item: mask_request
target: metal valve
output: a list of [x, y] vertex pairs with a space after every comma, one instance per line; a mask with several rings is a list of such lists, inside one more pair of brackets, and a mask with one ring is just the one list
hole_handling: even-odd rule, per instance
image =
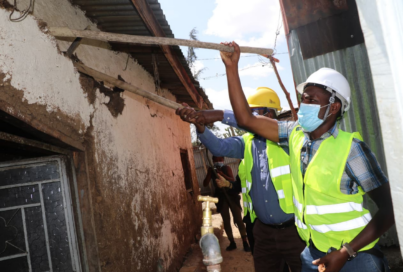
[[212, 213], [210, 209], [210, 202], [217, 203], [218, 203], [218, 198], [214, 198], [209, 196], [201, 196], [199, 194], [198, 198], [198, 201], [203, 202], [205, 202], [205, 207], [203, 211], [203, 221], [201, 229], [201, 234], [202, 236], [207, 233], [211, 233], [213, 234], [214, 232], [212, 224]]

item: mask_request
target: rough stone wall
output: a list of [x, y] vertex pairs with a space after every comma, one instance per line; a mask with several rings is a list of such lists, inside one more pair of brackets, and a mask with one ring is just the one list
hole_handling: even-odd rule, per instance
[[[82, 30], [89, 25], [96, 31], [96, 25], [89, 21], [81, 10], [72, 6], [68, 0], [35, 0], [34, 13], [21, 22], [15, 23], [9, 21], [10, 10], [0, 8], [0, 108], [21, 119], [52, 128], [52, 133], [69, 142], [84, 144], [88, 166], [90, 195], [78, 195], [82, 198], [91, 198], [95, 230], [100, 267], [104, 271], [176, 271], [201, 224], [201, 211], [196, 199], [199, 189], [195, 173], [189, 127], [174, 115], [174, 111], [135, 95], [121, 90], [113, 90], [77, 73], [70, 60], [59, 53], [69, 47], [71, 40], [58, 41], [42, 31], [47, 26], [65, 26]], [[151, 92], [155, 90], [152, 77], [131, 58], [125, 71], [127, 54], [112, 52], [106, 43], [84, 40], [76, 51], [77, 56], [85, 65], [115, 77], [120, 76], [127, 82]], [[192, 170], [194, 197], [186, 192], [179, 149], [187, 149]], [[18, 6], [21, 11], [28, 5], [28, 1], [18, 0]], [[170, 100], [175, 98], [168, 90], [163, 90], [163, 95]]]

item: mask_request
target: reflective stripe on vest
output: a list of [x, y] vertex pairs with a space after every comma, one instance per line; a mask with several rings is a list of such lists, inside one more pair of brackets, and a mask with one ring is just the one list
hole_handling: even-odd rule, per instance
[[[346, 195], [340, 191], [340, 183], [351, 147], [354, 138], [362, 139], [358, 133], [348, 133], [340, 130], [336, 138], [331, 136], [324, 140], [310, 162], [303, 178], [301, 171], [301, 149], [305, 140], [305, 136], [302, 130], [298, 130], [298, 125], [292, 132], [289, 139], [290, 155], [290, 162], [293, 190], [293, 201], [296, 225], [300, 236], [308, 245], [310, 239], [321, 252], [327, 252], [330, 247], [339, 249], [343, 243], [350, 242], [362, 231], [371, 219], [369, 211], [363, 207], [363, 196], [364, 192], [358, 187], [359, 193], [352, 195]], [[367, 250], [371, 248], [376, 244], [376, 240], [360, 250]]]
[[295, 197], [293, 195], [293, 202], [295, 207], [298, 211], [302, 213], [303, 207], [303, 205], [297, 201]]
[[284, 190], [278, 190], [277, 192], [279, 200], [280, 199], [284, 199], [285, 197], [285, 195]]
[[300, 220], [299, 220], [297, 216], [295, 216], [295, 220], [297, 227], [303, 229], [307, 229], [307, 226]]
[[290, 174], [290, 169], [289, 165], [285, 165], [287, 166], [283, 166], [275, 168], [271, 170], [270, 171], [271, 177], [272, 179], [282, 175]]
[[[293, 213], [292, 193], [291, 174], [290, 176], [289, 155], [276, 143], [266, 141], [266, 149], [271, 178], [275, 189], [276, 190], [280, 206], [285, 213]], [[252, 142], [255, 135], [248, 133], [243, 135], [245, 146], [244, 158], [240, 165], [238, 174], [241, 180], [242, 191], [244, 203], [244, 212], [245, 216], [249, 209], [249, 212], [251, 216], [252, 223], [256, 217], [256, 216], [253, 210], [252, 202], [249, 193], [252, 187], [252, 179], [251, 172], [253, 167]]]
[[346, 202], [348, 203], [344, 203], [329, 205], [316, 206], [314, 205], [307, 205], [306, 208], [306, 214], [324, 214], [341, 213], [355, 211], [363, 212], [363, 208], [362, 204], [351, 202]]
[[352, 230], [366, 226], [372, 218], [370, 214], [369, 213], [357, 218], [343, 222], [333, 224], [329, 224], [325, 225], [326, 224], [320, 225], [310, 225], [311, 228], [316, 231], [321, 233], [325, 233], [331, 231], [347, 231]]

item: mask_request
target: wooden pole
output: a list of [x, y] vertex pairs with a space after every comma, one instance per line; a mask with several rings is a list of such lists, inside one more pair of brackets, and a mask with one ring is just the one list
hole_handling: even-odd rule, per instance
[[93, 69], [89, 67], [79, 63], [73, 63], [77, 70], [82, 73], [90, 76], [97, 80], [106, 82], [121, 89], [126, 90], [135, 94], [136, 94], [160, 104], [173, 109], [182, 108], [183, 106], [175, 102], [159, 96], [153, 93], [148, 92], [141, 89], [137, 87], [127, 83], [123, 81], [108, 75]]
[[[266, 56], [264, 57], [268, 57], [272, 65], [279, 83], [287, 99], [292, 115], [294, 121], [298, 120], [298, 117], [292, 102], [290, 97], [290, 93], [288, 92], [283, 84], [280, 76], [277, 69], [275, 62], [276, 62], [274, 58], [271, 56]], [[278, 63], [278, 60], [277, 61]]]
[[[107, 32], [84, 30], [77, 30], [64, 27], [49, 27], [49, 33], [54, 36], [59, 37], [69, 37], [76, 38], [78, 37], [113, 42], [130, 43], [136, 44], [159, 45], [169, 45], [186, 46], [198, 48], [210, 49], [228, 52], [233, 52], [233, 47], [231, 47], [215, 43], [204, 42], [191, 40], [162, 37], [141, 36], [133, 35], [119, 34]], [[264, 55], [270, 55], [274, 52], [272, 49], [241, 46], [240, 48], [242, 53], [252, 53]]]

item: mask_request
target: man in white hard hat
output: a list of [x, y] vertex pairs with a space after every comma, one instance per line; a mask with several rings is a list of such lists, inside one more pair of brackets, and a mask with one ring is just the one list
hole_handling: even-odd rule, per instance
[[[230, 126], [238, 127], [232, 111], [217, 110], [201, 111], [196, 112], [193, 108], [186, 107], [182, 109], [178, 109], [177, 113], [185, 122], [195, 123], [200, 141], [215, 155], [242, 159], [238, 173], [242, 189], [245, 219], [254, 223], [253, 232], [255, 244], [250, 242], [253, 252], [255, 271], [259, 272], [272, 271], [281, 272], [285, 262], [292, 272], [301, 272], [301, 265], [300, 254], [305, 246], [303, 242], [299, 237], [295, 226], [290, 169], [289, 164], [288, 148], [269, 141], [258, 135], [247, 133], [241, 136], [219, 139], [207, 129], [204, 125], [219, 121]], [[254, 94], [248, 97], [248, 104], [255, 115], [264, 116], [268, 118], [277, 119], [277, 112], [281, 110], [280, 99], [274, 90], [266, 87], [259, 87]]]
[[[382, 171], [374, 155], [358, 133], [348, 133], [338, 129], [337, 122], [350, 107], [350, 87], [345, 77], [333, 69], [323, 68], [314, 73], [303, 83], [298, 86], [298, 90], [301, 94], [301, 104], [298, 114], [299, 122], [280, 122], [261, 116], [254, 116], [250, 111], [239, 80], [238, 65], [240, 54], [239, 46], [235, 42], [225, 44], [234, 48], [234, 53], [221, 52], [221, 56], [226, 68], [230, 100], [239, 125], [270, 140], [289, 147], [295, 217], [298, 233], [307, 245], [301, 255], [302, 271], [322, 271], [330, 272], [337, 271], [388, 271], [386, 261], [377, 244], [378, 238], [394, 224], [393, 208], [388, 180]], [[379, 210], [372, 219], [368, 210], [363, 207], [363, 196], [366, 192], [377, 205]]]

